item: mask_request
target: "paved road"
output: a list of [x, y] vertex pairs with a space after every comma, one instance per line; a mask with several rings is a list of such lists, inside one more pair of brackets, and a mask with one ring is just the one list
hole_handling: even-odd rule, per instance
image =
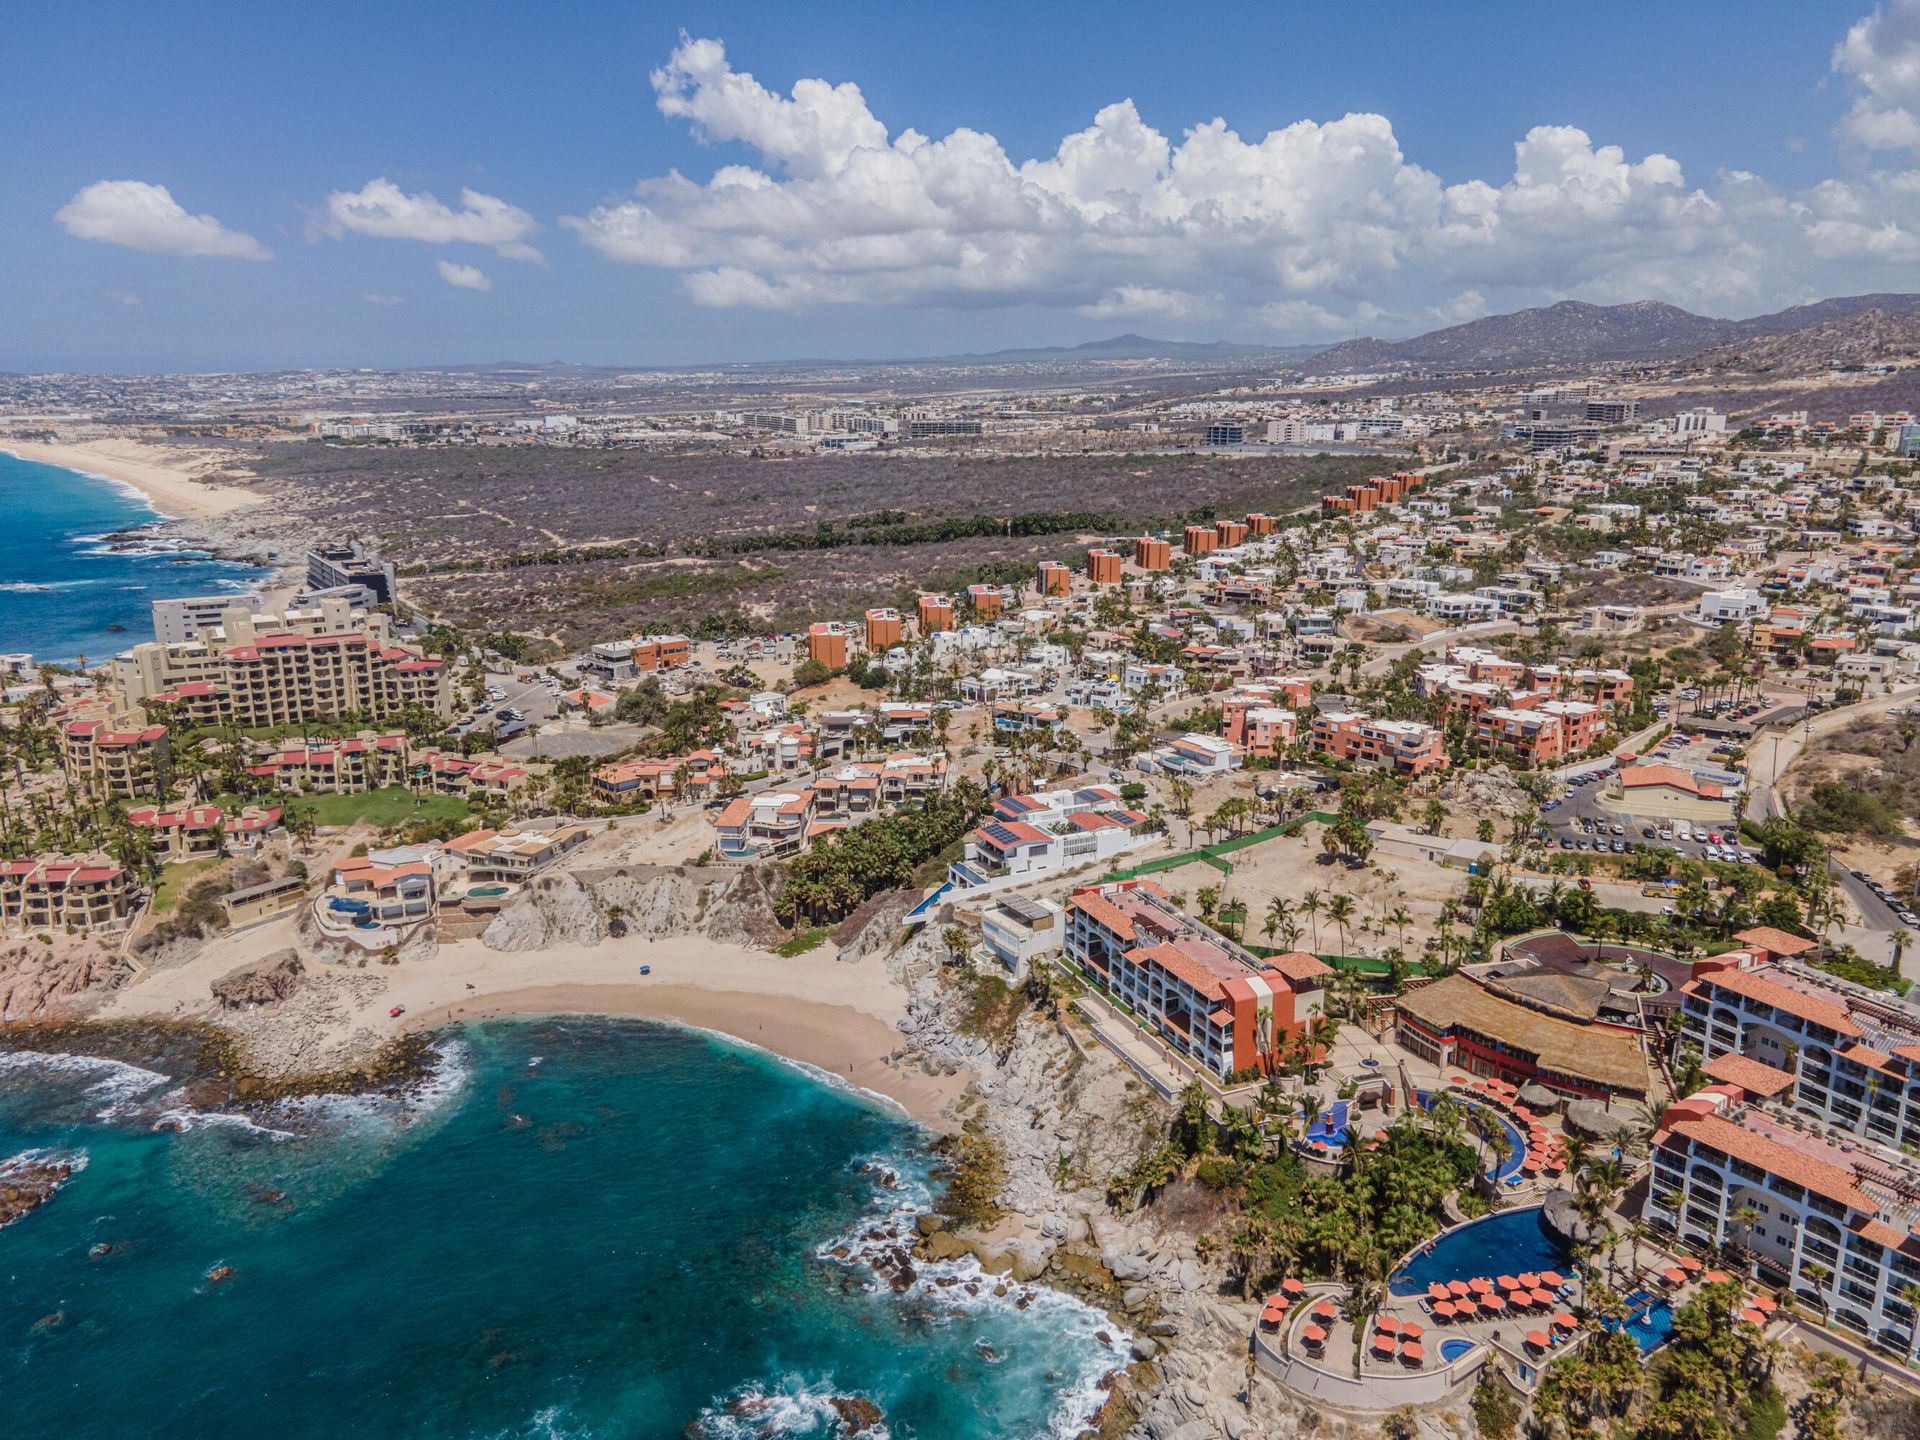
[[1912, 703], [1920, 693], [1920, 687], [1908, 687], [1879, 698], [1836, 709], [1812, 717], [1793, 729], [1757, 738], [1748, 749], [1750, 794], [1748, 816], [1758, 823], [1778, 812], [1774, 788], [1799, 756], [1807, 741]]

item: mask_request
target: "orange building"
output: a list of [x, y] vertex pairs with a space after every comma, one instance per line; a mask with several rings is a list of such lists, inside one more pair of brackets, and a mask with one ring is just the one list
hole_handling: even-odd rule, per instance
[[1263, 538], [1275, 533], [1277, 526], [1277, 518], [1262, 512], [1254, 512], [1246, 515], [1246, 523], [1249, 533], [1256, 538]]
[[1249, 526], [1241, 522], [1228, 520], [1219, 520], [1215, 527], [1221, 548], [1229, 548], [1238, 545], [1246, 539], [1249, 532]]
[[1040, 562], [1038, 568], [1038, 586], [1044, 596], [1067, 596], [1071, 589], [1071, 571], [1067, 566], [1051, 560]]
[[903, 642], [904, 622], [898, 610], [888, 607], [869, 609], [865, 615], [865, 635], [867, 649], [871, 652], [881, 652]]
[[690, 646], [688, 638], [682, 635], [639, 636], [633, 637], [633, 663], [640, 673], [651, 673], [687, 665], [690, 661]]
[[981, 620], [990, 620], [1000, 616], [1004, 607], [1003, 593], [997, 587], [981, 584], [969, 585], [968, 595], [973, 607], [974, 616]]
[[955, 629], [954, 605], [951, 597], [943, 594], [925, 593], [918, 597], [917, 615], [920, 632], [924, 635]]
[[1097, 585], [1107, 585], [1120, 584], [1122, 577], [1122, 558], [1118, 552], [1102, 548], [1089, 549], [1087, 560], [1088, 575], [1091, 582]]
[[832, 670], [845, 670], [848, 660], [846, 627], [838, 622], [816, 622], [809, 627], [809, 657]]
[[1217, 548], [1219, 537], [1218, 531], [1211, 526], [1199, 525], [1189, 525], [1184, 529], [1183, 549], [1186, 554], [1194, 556], [1210, 554]]
[[1171, 566], [1171, 546], [1169, 541], [1151, 536], [1142, 536], [1135, 540], [1135, 560], [1141, 569], [1151, 572], [1167, 571]]

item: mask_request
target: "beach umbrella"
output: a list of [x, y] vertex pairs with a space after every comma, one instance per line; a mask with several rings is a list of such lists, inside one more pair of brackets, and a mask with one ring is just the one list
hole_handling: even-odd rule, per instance
[[1498, 1312], [1504, 1309], [1506, 1302], [1498, 1294], [1490, 1293], [1481, 1297], [1479, 1303], [1482, 1308]]
[[1543, 1169], [1543, 1162], [1536, 1158], [1528, 1157], [1522, 1164], [1523, 1172], [1529, 1174], [1539, 1174]]
[[1777, 1307], [1773, 1299], [1765, 1294], [1756, 1294], [1752, 1299], [1752, 1305], [1765, 1313], [1773, 1313]]
[[1437, 1302], [1448, 1300], [1450, 1292], [1445, 1284], [1440, 1282], [1433, 1282], [1428, 1286], [1427, 1293], [1429, 1299]]
[[1686, 1272], [1678, 1267], [1674, 1266], [1667, 1268], [1661, 1272], [1662, 1278], [1671, 1285], [1677, 1285], [1684, 1282], [1686, 1278]]
[[1385, 1314], [1380, 1314], [1375, 1317], [1376, 1328], [1381, 1332], [1387, 1334], [1397, 1333], [1400, 1327], [1400, 1323], [1395, 1317]]
[[1554, 1298], [1551, 1293], [1544, 1289], [1535, 1289], [1530, 1292], [1529, 1298], [1533, 1304], [1544, 1308], [1551, 1305]]
[[1454, 1307], [1456, 1317], [1462, 1319], [1473, 1318], [1477, 1313], [1477, 1307], [1472, 1299], [1460, 1299], [1455, 1302]]
[[1449, 1321], [1455, 1317], [1456, 1307], [1452, 1302], [1442, 1301], [1434, 1304], [1433, 1313], [1438, 1320]]
[[1424, 1361], [1424, 1348], [1419, 1342], [1405, 1342], [1400, 1348], [1400, 1355], [1403, 1362], [1417, 1367]]
[[1320, 1344], [1326, 1339], [1326, 1331], [1318, 1325], [1308, 1324], [1301, 1332], [1303, 1341], [1309, 1344]]
[[1538, 1349], [1546, 1349], [1550, 1343], [1550, 1338], [1544, 1331], [1528, 1331], [1525, 1338], [1528, 1346]]
[[1557, 1271], [1549, 1270], [1544, 1270], [1538, 1273], [1541, 1284], [1547, 1289], [1556, 1289], [1566, 1282], [1563, 1277]]
[[1539, 1287], [1540, 1281], [1536, 1272], [1523, 1272], [1517, 1277], [1521, 1284], [1531, 1290]]
[[1731, 1277], [1724, 1271], [1717, 1269], [1705, 1271], [1702, 1278], [1705, 1283], [1712, 1284], [1719, 1284], [1728, 1283]]
[[1304, 1292], [1304, 1281], [1296, 1277], [1290, 1277], [1282, 1281], [1281, 1288], [1287, 1295], [1298, 1296]]
[[1377, 1333], [1374, 1338], [1372, 1348], [1376, 1354], [1385, 1357], [1390, 1357], [1395, 1353], [1396, 1342], [1393, 1336], [1383, 1333]]
[[1424, 1328], [1420, 1323], [1413, 1321], [1406, 1321], [1401, 1324], [1400, 1331], [1403, 1341], [1418, 1340], [1424, 1333]]
[[1456, 1298], [1464, 1298], [1471, 1292], [1467, 1281], [1457, 1279], [1447, 1282], [1447, 1287], [1450, 1294]]
[[1484, 1277], [1475, 1277], [1468, 1282], [1469, 1289], [1477, 1296], [1483, 1296], [1491, 1293], [1493, 1289], [1492, 1282]]
[[1746, 1308], [1739, 1311], [1739, 1318], [1743, 1321], [1758, 1326], [1765, 1324], [1767, 1317], [1759, 1310], [1752, 1308]]
[[1336, 1307], [1332, 1299], [1323, 1299], [1313, 1307], [1312, 1314], [1319, 1319], [1331, 1319], [1336, 1311]]
[[1677, 1261], [1678, 1267], [1683, 1271], [1689, 1273], [1699, 1272], [1703, 1268], [1702, 1262], [1692, 1255], [1681, 1255]]
[[1511, 1291], [1517, 1288], [1521, 1288], [1516, 1277], [1508, 1274], [1503, 1274], [1495, 1278], [1495, 1285], [1502, 1291]]
[[1576, 1328], [1577, 1322], [1574, 1316], [1569, 1312], [1562, 1311], [1556, 1313], [1552, 1318], [1553, 1325], [1557, 1328], [1565, 1330], [1571, 1330]]
[[1284, 1317], [1284, 1310], [1278, 1307], [1268, 1306], [1261, 1314], [1261, 1323], [1268, 1326], [1277, 1326]]

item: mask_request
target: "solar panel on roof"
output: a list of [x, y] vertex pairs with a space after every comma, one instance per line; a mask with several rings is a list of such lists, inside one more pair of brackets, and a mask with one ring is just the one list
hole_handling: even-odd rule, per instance
[[1005, 897], [1001, 902], [1002, 908], [1021, 920], [1030, 923], [1037, 923], [1049, 917], [1050, 913], [1046, 908], [1037, 902], [1026, 897], [1014, 895]]
[[1004, 845], [1018, 843], [1018, 837], [1005, 825], [995, 823], [984, 826], [984, 833], [992, 840], [999, 844]]

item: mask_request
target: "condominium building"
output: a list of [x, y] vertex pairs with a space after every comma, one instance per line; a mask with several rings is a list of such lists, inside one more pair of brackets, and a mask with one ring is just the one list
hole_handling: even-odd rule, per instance
[[1121, 583], [1123, 560], [1117, 551], [1097, 547], [1089, 550], [1087, 556], [1087, 568], [1089, 581], [1096, 585], [1112, 585]]
[[1136, 564], [1143, 570], [1151, 572], [1160, 572], [1168, 570], [1171, 564], [1171, 542], [1152, 536], [1142, 536], [1134, 541], [1134, 556]]
[[602, 766], [593, 772], [592, 785], [595, 802], [604, 805], [625, 805], [664, 798], [701, 799], [716, 794], [730, 770], [713, 750], [697, 750], [683, 757], [650, 758]]
[[[1680, 1035], [1711, 1067], [1723, 1057], [1738, 1057], [1770, 1068], [1781, 1077], [1779, 1101], [1831, 1126], [1895, 1147], [1920, 1147], [1920, 1007], [1884, 991], [1868, 990], [1783, 958], [1815, 947], [1814, 943], [1762, 927], [1741, 933], [1745, 948], [1696, 967], [1696, 977], [1681, 991]], [[1781, 957], [1756, 963], [1755, 956]]]
[[1605, 726], [1600, 707], [1587, 702], [1548, 700], [1525, 707], [1489, 707], [1478, 714], [1476, 731], [1479, 743], [1522, 765], [1549, 764], [1581, 755], [1596, 743]]
[[1196, 557], [1213, 553], [1219, 543], [1219, 533], [1213, 526], [1199, 525], [1189, 525], [1184, 528], [1182, 547], [1185, 554]]
[[899, 611], [891, 607], [868, 609], [865, 613], [865, 643], [869, 652], [877, 655], [901, 643], [904, 636], [904, 621]]
[[716, 823], [718, 854], [735, 859], [782, 853], [803, 845], [812, 816], [812, 793], [810, 789], [797, 791], [771, 790], [733, 799], [719, 814]]
[[949, 864], [948, 878], [957, 888], [966, 889], [1015, 876], [1038, 876], [1108, 857], [1132, 845], [1145, 831], [1147, 816], [1127, 808], [1116, 790], [1102, 785], [1008, 796], [995, 803], [993, 819], [971, 832], [965, 841], [962, 859]]
[[500, 830], [478, 829], [442, 843], [442, 851], [464, 862], [469, 883], [520, 883], [587, 841], [590, 832], [581, 825], [525, 825]]
[[1315, 957], [1301, 951], [1263, 960], [1175, 907], [1156, 886], [1137, 880], [1077, 888], [1066, 907], [1065, 959], [1099, 990], [1149, 1026], [1167, 1048], [1189, 1064], [1219, 1078], [1272, 1070], [1290, 1038], [1310, 1034], [1324, 1008], [1325, 978], [1334, 972]]
[[846, 668], [849, 651], [849, 627], [840, 621], [813, 622], [809, 628], [809, 659], [837, 672]]
[[87, 931], [123, 928], [138, 906], [132, 876], [121, 866], [104, 859], [47, 857], [0, 861], [0, 926], [33, 934], [67, 929]]
[[1764, 1278], [1788, 1288], [1798, 1300], [1827, 1312], [1839, 1326], [1905, 1355], [1916, 1319], [1910, 1295], [1920, 1283], [1920, 1162], [1892, 1146], [1865, 1139], [1770, 1102], [1767, 1067], [1756, 1065], [1753, 1077], [1731, 1068], [1730, 1075], [1667, 1107], [1652, 1141], [1652, 1172], [1641, 1215], [1657, 1228], [1715, 1247], [1731, 1246], [1750, 1258]]
[[636, 635], [632, 637], [632, 663], [635, 670], [644, 675], [686, 666], [691, 662], [690, 640], [683, 634], [659, 634], [655, 635]]
[[170, 738], [167, 726], [151, 725], [123, 728], [100, 719], [79, 719], [66, 722], [57, 732], [63, 767], [68, 778], [77, 787], [102, 798], [134, 799], [144, 796], [158, 797], [170, 754]]
[[1039, 562], [1037, 569], [1037, 584], [1041, 595], [1063, 597], [1070, 594], [1072, 573], [1069, 567], [1058, 562], [1048, 560]]
[[950, 595], [923, 592], [917, 599], [917, 623], [921, 635], [928, 635], [951, 630], [955, 627], [954, 604]]
[[250, 850], [279, 829], [282, 815], [280, 807], [247, 807], [235, 815], [216, 805], [170, 807], [147, 806], [128, 809], [125, 817], [129, 826], [146, 831], [153, 837], [158, 858], [171, 862], [220, 853], [223, 847]]
[[308, 589], [323, 590], [349, 586], [363, 586], [372, 593], [378, 603], [390, 603], [397, 597], [393, 565], [357, 543], [322, 545], [309, 551], [306, 558]]
[[1347, 760], [1361, 767], [1389, 769], [1399, 774], [1416, 775], [1445, 768], [1449, 764], [1440, 730], [1415, 721], [1377, 720], [1358, 712], [1327, 711], [1315, 715], [1312, 725], [1312, 743], [1315, 751], [1330, 758]]

